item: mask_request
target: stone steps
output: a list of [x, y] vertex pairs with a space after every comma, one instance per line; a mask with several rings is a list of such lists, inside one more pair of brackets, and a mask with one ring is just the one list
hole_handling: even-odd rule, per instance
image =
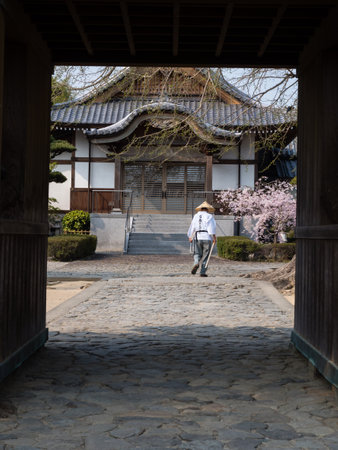
[[190, 254], [190, 244], [187, 237], [187, 233], [191, 220], [191, 216], [181, 215], [139, 215], [134, 218], [132, 232], [129, 237], [128, 254]]
[[140, 215], [135, 217], [134, 218], [133, 227], [133, 231], [139, 233], [173, 233], [186, 234], [189, 227], [192, 218], [188, 215]]

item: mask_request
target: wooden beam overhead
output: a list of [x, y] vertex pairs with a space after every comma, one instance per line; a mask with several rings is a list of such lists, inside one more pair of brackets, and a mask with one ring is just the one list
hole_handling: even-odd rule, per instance
[[265, 52], [277, 28], [287, 8], [287, 4], [282, 4], [278, 9], [277, 14], [273, 21], [269, 30], [262, 44], [258, 53], [258, 57], [261, 58]]
[[74, 5], [72, 1], [73, 0], [65, 0], [67, 6], [71, 16], [81, 37], [83, 43], [89, 55], [93, 55], [93, 50], [82, 24], [80, 18]]
[[0, 0], [0, 6], [6, 14], [12, 21], [13, 25], [6, 28], [6, 32], [13, 32], [17, 38], [19, 36], [24, 37], [25, 41], [31, 43], [35, 52], [45, 59], [47, 67], [50, 67], [51, 58], [50, 49], [37, 30], [30, 19], [24, 11], [21, 4], [16, 0]]
[[221, 29], [217, 46], [215, 56], [218, 57], [220, 56], [224, 45], [225, 39], [229, 25], [230, 20], [232, 15], [234, 4], [235, 3], [231, 2], [227, 5]]
[[3, 10], [0, 4], [0, 167], [1, 165], [2, 142], [3, 119], [3, 105], [4, 97], [3, 99], [4, 79], [4, 68], [5, 46], [5, 22]]
[[[330, 14], [331, 4], [338, 4], [338, 0], [255, 0], [103, 0], [96, 2], [90, 0], [48, 0], [48, 6], [45, 0], [12, 0], [23, 5], [27, 17], [40, 33], [50, 50], [54, 64], [67, 63], [72, 60], [87, 65], [101, 65], [110, 64], [143, 65], [149, 63], [156, 66], [167, 65], [191, 65], [204, 67], [213, 66], [242, 66], [295, 67], [306, 44], [320, 27], [321, 22]], [[82, 39], [74, 23], [74, 16], [68, 10], [66, 4], [74, 5], [77, 11], [77, 22], [86, 33], [82, 33]], [[88, 46], [84, 46], [82, 40], [89, 38], [94, 55], [90, 54]], [[12, 4], [11, 0], [0, 0], [0, 4]], [[8, 33], [12, 29], [7, 27]]]
[[320, 27], [312, 37], [300, 55], [300, 59], [299, 61], [302, 67], [299, 69], [300, 71], [309, 64], [312, 64], [314, 59], [315, 55], [317, 55], [330, 45], [331, 46], [338, 46], [337, 22], [338, 20], [338, 6], [334, 7], [336, 8], [331, 9], [329, 16], [323, 20]]
[[[328, 6], [335, 6], [338, 2], [335, 0], [294, 0], [291, 6], [319, 6], [323, 5]], [[254, 5], [261, 6], [259, 5], [279, 7], [283, 1], [280, 0], [235, 0], [236, 5]], [[180, 4], [189, 5], [200, 5], [208, 7], [214, 5], [224, 6], [226, 0], [178, 0]], [[133, 5], [135, 4], [147, 5], [166, 6], [176, 0], [132, 0]], [[109, 4], [107, 5], [118, 4], [120, 0], [100, 0], [99, 4]], [[38, 6], [46, 4], [46, 0], [33, 0], [28, 3]], [[91, 0], [81, 0], [81, 3], [85, 5], [96, 4]], [[58, 4], [60, 0], [50, 0], [50, 3]], [[11, 2], [11, 0], [0, 0], [0, 4], [3, 3]]]
[[177, 0], [174, 4], [173, 13], [173, 56], [177, 56], [178, 54], [179, 40], [179, 22], [180, 6]]
[[135, 47], [130, 20], [129, 16], [128, 9], [126, 2], [122, 1], [121, 0], [120, 5], [121, 11], [123, 19], [123, 21], [127, 38], [129, 49], [131, 56], [135, 56], [136, 52]]

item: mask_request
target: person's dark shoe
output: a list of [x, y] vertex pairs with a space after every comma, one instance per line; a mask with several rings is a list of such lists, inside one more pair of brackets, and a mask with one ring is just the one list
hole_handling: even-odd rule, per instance
[[192, 275], [196, 274], [197, 271], [199, 266], [198, 264], [195, 264], [192, 269], [191, 272], [191, 274], [194, 274]]
[[201, 277], [208, 277], [208, 275], [204, 273], [200, 274]]

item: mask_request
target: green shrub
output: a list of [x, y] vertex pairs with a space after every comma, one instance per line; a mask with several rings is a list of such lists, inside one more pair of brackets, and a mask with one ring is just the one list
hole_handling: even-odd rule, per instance
[[70, 261], [76, 259], [80, 259], [95, 253], [97, 242], [97, 237], [93, 235], [63, 235], [61, 236], [54, 236], [48, 238], [48, 256], [56, 260], [63, 261]]
[[64, 216], [62, 221], [63, 231], [67, 232], [86, 231], [90, 231], [90, 213], [80, 210], [73, 210], [68, 213]]
[[217, 238], [217, 246], [218, 256], [228, 259], [241, 261], [245, 261], [249, 259], [249, 255], [252, 254], [260, 248], [261, 244], [258, 243], [244, 236], [222, 236]]
[[264, 244], [258, 249], [254, 253], [254, 259], [262, 261], [266, 260], [271, 261], [284, 261], [291, 260], [296, 253], [296, 243], [278, 243], [276, 244], [270, 243], [268, 244]]

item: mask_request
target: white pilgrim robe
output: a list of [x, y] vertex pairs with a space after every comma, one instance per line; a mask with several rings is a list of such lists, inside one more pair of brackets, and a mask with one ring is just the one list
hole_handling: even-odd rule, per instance
[[[212, 240], [212, 235], [216, 234], [216, 223], [214, 217], [209, 213], [205, 211], [198, 211], [193, 218], [191, 223], [187, 234], [189, 238], [194, 238], [196, 232], [196, 236], [198, 240]], [[204, 230], [204, 232], [198, 232], [196, 231]]]

